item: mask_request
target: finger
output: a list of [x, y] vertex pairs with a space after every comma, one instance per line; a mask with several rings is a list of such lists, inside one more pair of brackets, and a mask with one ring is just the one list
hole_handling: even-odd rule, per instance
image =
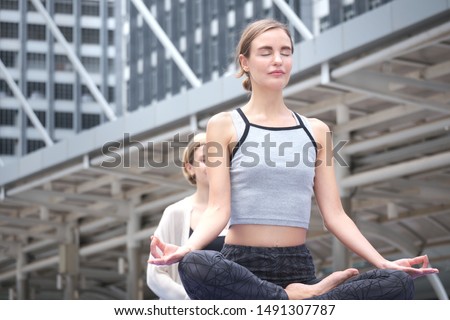
[[178, 256], [180, 255], [173, 254], [171, 255], [165, 256], [157, 258], [152, 258], [148, 259], [148, 263], [158, 265], [170, 265], [177, 262], [182, 259]]
[[422, 264], [422, 267], [428, 267], [429, 262], [428, 257], [427, 255], [422, 255], [424, 256], [420, 256], [413, 258], [409, 259], [410, 264], [413, 265]]
[[413, 279], [427, 275], [432, 274], [439, 273], [439, 270], [435, 268], [404, 268], [403, 271], [404, 271], [410, 275]]
[[422, 267], [424, 268], [428, 268], [429, 266], [429, 259], [427, 255], [424, 255], [423, 258], [423, 262]]
[[164, 252], [164, 246], [162, 242], [155, 236], [153, 236], [152, 239], [150, 246], [150, 251], [151, 255], [155, 258], [161, 258], [161, 252]]
[[159, 265], [164, 265], [166, 264], [164, 259], [160, 258], [151, 258], [146, 261], [150, 264]]

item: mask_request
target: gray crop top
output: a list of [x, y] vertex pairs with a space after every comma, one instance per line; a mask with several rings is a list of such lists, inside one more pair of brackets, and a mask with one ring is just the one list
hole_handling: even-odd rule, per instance
[[238, 143], [233, 150], [231, 157], [230, 177], [231, 181], [231, 215], [230, 226], [237, 224], [261, 224], [300, 227], [308, 229], [310, 220], [311, 202], [314, 182], [316, 153], [316, 143], [313, 138], [310, 126], [306, 118], [294, 113], [298, 125], [290, 127], [266, 127], [250, 123], [240, 108], [231, 112], [233, 123], [237, 133]]

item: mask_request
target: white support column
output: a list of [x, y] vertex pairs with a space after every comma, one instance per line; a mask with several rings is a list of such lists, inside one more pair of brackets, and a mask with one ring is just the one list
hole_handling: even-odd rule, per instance
[[18, 246], [17, 255], [16, 276], [16, 284], [17, 300], [26, 300], [27, 298], [27, 291], [28, 287], [27, 280], [27, 274], [23, 272], [23, 267], [26, 265], [27, 261], [26, 256], [23, 251], [21, 245]]
[[131, 0], [137, 9], [142, 15], [145, 21], [168, 52], [183, 74], [187, 79], [193, 87], [201, 87], [201, 82], [196, 76], [182, 56], [178, 51], [152, 14], [149, 10], [145, 5], [142, 0]]
[[[342, 205], [346, 213], [352, 218], [351, 197], [350, 190], [341, 185], [342, 180], [350, 174], [350, 168], [345, 166], [337, 161], [334, 162], [335, 167], [336, 177], [339, 188]], [[333, 257], [332, 258], [333, 271], [343, 270], [351, 266], [351, 255], [349, 250], [335, 237], [333, 237], [332, 250]], [[350, 114], [348, 106], [342, 104], [336, 105], [336, 123], [339, 125], [343, 125], [350, 120]], [[335, 146], [341, 141], [347, 141], [351, 138], [349, 132], [342, 132], [344, 133], [337, 134], [333, 136], [333, 142]], [[350, 163], [348, 155], [339, 155], [347, 164]]]
[[6, 66], [5, 66], [0, 58], [0, 73], [3, 73], [5, 80], [9, 86], [14, 95], [19, 101], [23, 109], [32, 123], [33, 125], [43, 138], [47, 146], [50, 146], [54, 144], [51, 138], [44, 127], [39, 120], [32, 109], [27, 100], [12, 77], [7, 70]]
[[59, 246], [59, 275], [63, 283], [64, 295], [64, 300], [73, 300], [79, 298], [78, 288], [78, 284], [80, 273], [79, 244], [79, 237], [78, 232], [75, 227], [67, 223], [58, 230], [60, 239], [62, 240]]
[[195, 132], [198, 130], [198, 122], [197, 115], [193, 114], [195, 115], [191, 115], [190, 119], [190, 123], [191, 129], [194, 133]]
[[85, 82], [87, 86], [94, 98], [99, 104], [107, 116], [109, 120], [113, 121], [117, 119], [116, 115], [114, 113], [104, 97], [100, 91], [97, 87], [94, 82], [73, 50], [61, 32], [40, 1], [41, 0], [29, 0], [32, 2], [36, 9], [43, 17], [46, 22], [46, 26], [50, 29], [53, 35], [56, 39], [62, 46], [66, 52], [67, 56], [72, 63], [75, 69], [80, 75]]
[[136, 200], [131, 200], [129, 206], [128, 210], [127, 233], [126, 237], [127, 255], [128, 264], [127, 277], [127, 299], [131, 300], [135, 300], [141, 298], [141, 289], [139, 283], [140, 274], [141, 270], [140, 261], [140, 251], [139, 242], [135, 239], [134, 235], [141, 229], [141, 215], [135, 211], [135, 206]]
[[273, 2], [288, 19], [302, 36], [304, 39], [309, 40], [313, 39], [313, 35], [303, 23], [299, 17], [298, 16], [287, 3], [283, 0], [272, 0]]

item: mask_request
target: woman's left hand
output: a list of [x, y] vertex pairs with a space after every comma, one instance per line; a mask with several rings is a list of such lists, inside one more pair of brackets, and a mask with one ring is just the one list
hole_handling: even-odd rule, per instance
[[429, 267], [429, 260], [427, 255], [419, 256], [412, 258], [407, 258], [401, 259], [394, 261], [388, 261], [382, 268], [389, 269], [400, 270], [405, 272], [409, 274], [413, 279], [430, 274], [439, 273], [439, 269]]
[[159, 265], [169, 265], [180, 261], [187, 253], [191, 251], [189, 248], [184, 247], [165, 243], [156, 236], [151, 236], [150, 253], [150, 257], [148, 263]]

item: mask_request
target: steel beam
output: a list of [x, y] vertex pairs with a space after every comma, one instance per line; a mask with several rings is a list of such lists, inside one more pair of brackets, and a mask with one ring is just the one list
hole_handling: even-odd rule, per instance
[[354, 142], [347, 145], [342, 150], [343, 153], [348, 154], [355, 154], [395, 145], [401, 143], [403, 144], [412, 140], [431, 135], [448, 132], [448, 128], [450, 127], [450, 116], [441, 120], [427, 123], [422, 125], [401, 130], [358, 142]]
[[399, 55], [414, 49], [415, 50], [428, 46], [432, 43], [440, 41], [441, 37], [448, 37], [447, 33], [450, 31], [450, 21], [432, 29], [410, 37], [386, 48], [367, 55], [353, 62], [341, 66], [331, 71], [331, 78], [337, 79], [356, 71], [365, 68], [382, 61], [391, 59]]
[[272, 1], [280, 10], [287, 18], [293, 25], [297, 31], [301, 34], [304, 39], [309, 40], [314, 39], [313, 35], [303, 23], [299, 17], [298, 16], [287, 3], [283, 0], [272, 0]]
[[202, 83], [196, 76], [182, 56], [178, 51], [167, 35], [161, 27], [150, 11], [145, 5], [142, 0], [132, 0], [132, 2], [139, 12], [143, 17], [146, 22], [151, 29], [177, 65], [183, 74], [194, 88], [200, 87]]
[[341, 183], [342, 187], [350, 188], [375, 183], [416, 173], [428, 170], [430, 170], [450, 165], [450, 150], [436, 155], [423, 157], [415, 160], [407, 161], [401, 163], [354, 174], [348, 177], [342, 179]]
[[437, 102], [425, 99], [404, 94], [402, 94], [387, 90], [387, 88], [383, 88], [375, 87], [376, 81], [374, 78], [370, 79], [373, 83], [370, 85], [364, 84], [365, 80], [369, 79], [362, 77], [362, 74], [354, 74], [329, 83], [328, 85], [342, 89], [355, 92], [363, 93], [369, 96], [396, 103], [416, 106], [427, 109], [446, 114], [450, 114], [450, 106]]

